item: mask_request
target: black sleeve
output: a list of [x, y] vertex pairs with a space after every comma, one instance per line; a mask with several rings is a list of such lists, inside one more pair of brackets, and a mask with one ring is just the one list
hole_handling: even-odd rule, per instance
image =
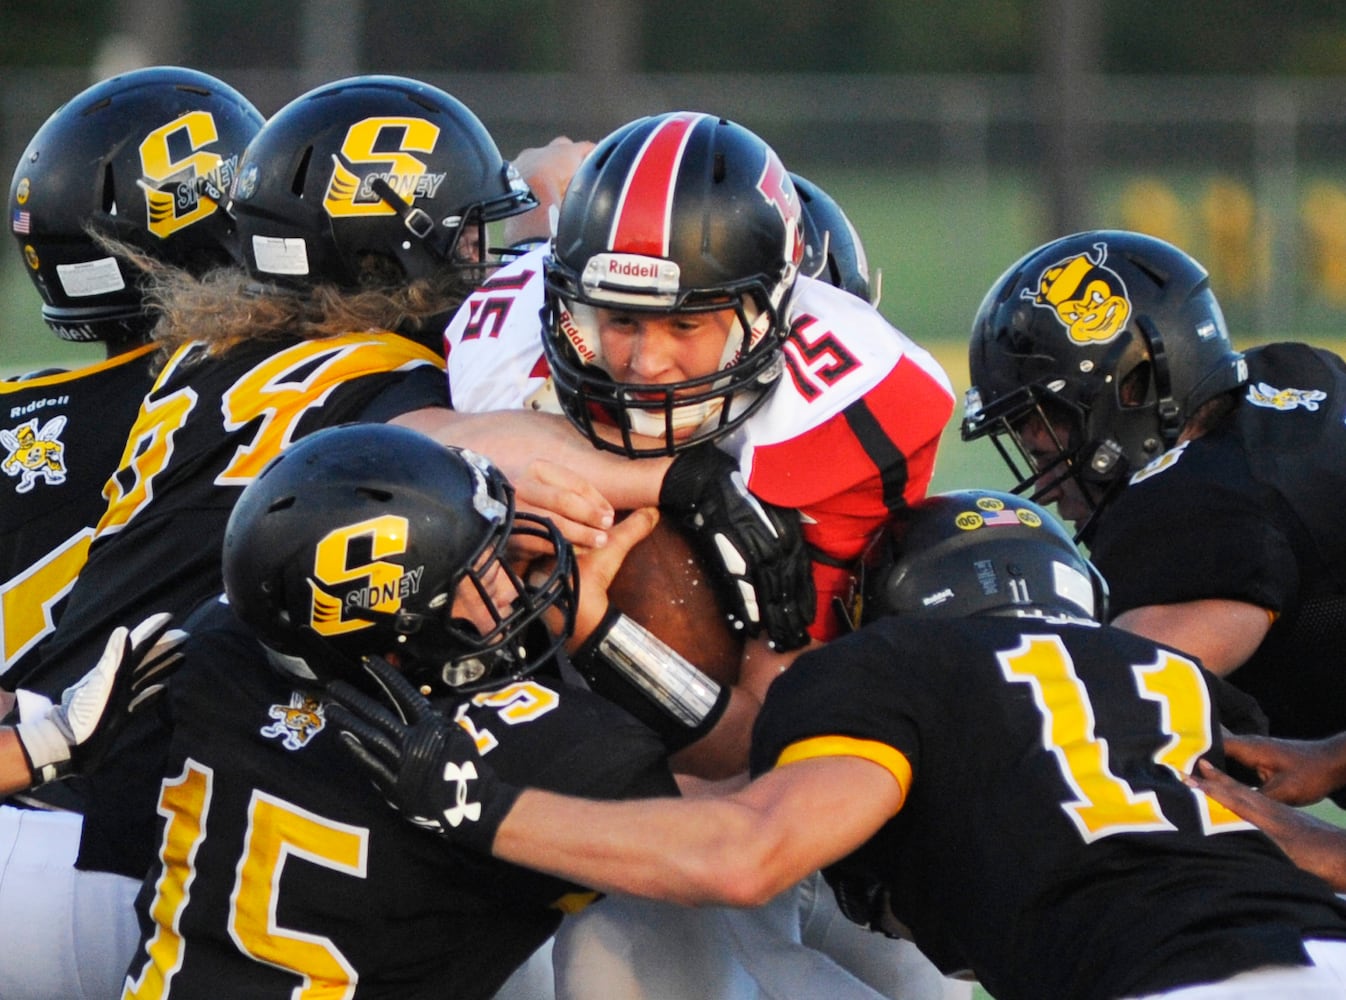
[[1281, 611], [1298, 591], [1298, 563], [1291, 543], [1270, 514], [1261, 486], [1254, 482], [1233, 450], [1192, 441], [1174, 467], [1127, 487], [1106, 511], [1091, 545], [1091, 558], [1108, 583], [1110, 612], [1113, 616], [1135, 607], [1206, 599], [1231, 599]]
[[366, 403], [359, 416], [362, 422], [383, 423], [405, 413], [427, 407], [449, 407], [449, 401], [446, 375], [442, 369], [429, 365], [422, 365], [406, 373], [404, 377], [381, 390]]

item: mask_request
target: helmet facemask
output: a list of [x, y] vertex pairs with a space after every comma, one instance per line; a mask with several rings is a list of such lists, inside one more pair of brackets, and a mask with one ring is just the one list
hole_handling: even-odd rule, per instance
[[[590, 260], [577, 290], [570, 284], [568, 296], [557, 289], [564, 283], [549, 273], [546, 320], [550, 333], [543, 339], [553, 378], [567, 415], [600, 448], [634, 457], [670, 454], [721, 437], [736, 428], [766, 401], [767, 392], [784, 370], [780, 347], [787, 333], [783, 316], [794, 273], [769, 292], [756, 281], [739, 290], [704, 292], [677, 288], [677, 265], [669, 261], [642, 258], [668, 282], [666, 290], [635, 293], [605, 284], [597, 276], [600, 266], [631, 255], [612, 254]], [[608, 369], [601, 338], [599, 309], [673, 316], [732, 310], [733, 316], [715, 371], [669, 383], [617, 382]], [[654, 439], [655, 445], [636, 441], [632, 435]], [[613, 430], [621, 435], [620, 443], [610, 440]]]
[[1014, 479], [1013, 494], [1026, 496], [1033, 503], [1048, 504], [1060, 500], [1064, 489], [1086, 506], [1087, 514], [1078, 524], [1075, 539], [1080, 541], [1099, 512], [1123, 486], [1128, 465], [1112, 440], [1087, 440], [1088, 410], [1070, 402], [1047, 386], [1033, 384], [1001, 398], [983, 409], [975, 386], [967, 391], [963, 437], [966, 442], [988, 436]]
[[[426, 601], [388, 613], [374, 608], [352, 608], [346, 600], [346, 617], [364, 620], [378, 626], [390, 642], [382, 654], [395, 658], [400, 670], [412, 681], [434, 691], [462, 694], [495, 687], [531, 675], [556, 653], [573, 627], [579, 573], [568, 545], [549, 520], [515, 512], [508, 486], [510, 501], [499, 506], [499, 526], [484, 538], [466, 568]], [[533, 539], [528, 551], [533, 555], [540, 540], [547, 550], [541, 557], [550, 570], [523, 575], [516, 569], [509, 550], [523, 537]], [[551, 630], [542, 616], [552, 608], [562, 616]]]
[[[575, 173], [560, 206], [544, 271], [547, 298], [543, 339], [554, 388], [566, 414], [597, 447], [633, 457], [667, 455], [729, 434], [766, 402], [768, 390], [783, 373], [782, 346], [788, 332], [788, 302], [805, 251], [798, 195], [777, 154], [753, 133], [725, 119], [699, 112], [673, 112], [630, 121], [599, 142]], [[737, 321], [718, 360], [699, 353], [675, 374], [623, 366], [619, 374], [603, 355], [597, 326], [581, 306], [666, 317], [732, 309]], [[614, 379], [636, 377], [660, 384], [619, 383]]]

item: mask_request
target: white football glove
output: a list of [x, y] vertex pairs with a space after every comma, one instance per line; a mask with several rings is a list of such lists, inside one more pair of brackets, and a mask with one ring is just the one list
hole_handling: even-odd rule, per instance
[[59, 704], [50, 706], [44, 715], [17, 723], [15, 730], [29, 763], [37, 785], [62, 777], [77, 766], [86, 767], [95, 762], [128, 715], [162, 690], [167, 677], [182, 657], [178, 648], [187, 634], [179, 630], [167, 631], [171, 615], [162, 613], [151, 616], [129, 631], [124, 625], [113, 630], [99, 660], [82, 678], [64, 691]]

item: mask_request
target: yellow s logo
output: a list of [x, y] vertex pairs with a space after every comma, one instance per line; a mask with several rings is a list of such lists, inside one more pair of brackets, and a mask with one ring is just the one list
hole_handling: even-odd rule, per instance
[[[218, 154], [203, 148], [220, 140], [214, 117], [208, 111], [193, 111], [149, 133], [139, 146], [150, 232], [163, 239], [221, 209], [216, 200], [201, 197], [201, 182], [206, 181], [218, 191], [227, 191], [236, 157], [227, 162]], [[165, 191], [164, 186], [174, 180], [178, 181]]]
[[[371, 623], [356, 616], [346, 617], [346, 608], [367, 609], [390, 614], [401, 610], [403, 598], [418, 591], [422, 568], [406, 571], [401, 564], [385, 561], [387, 557], [401, 555], [407, 551], [409, 523], [405, 516], [383, 515], [337, 529], [327, 534], [316, 548], [313, 579], [309, 581], [313, 596], [310, 625], [318, 634], [330, 637], [369, 627]], [[348, 590], [342, 585], [362, 580], [364, 585]], [[344, 601], [332, 592], [339, 587], [345, 592]]]
[[[371, 185], [372, 180], [382, 179], [400, 196], [410, 203], [421, 197], [433, 197], [446, 175], [427, 172], [426, 163], [413, 154], [433, 152], [439, 139], [440, 127], [426, 120], [408, 117], [381, 117], [367, 119], [351, 126], [346, 135], [324, 198], [324, 208], [331, 217], [347, 217], [394, 214], [394, 209], [375, 193]], [[353, 168], [367, 164], [381, 167], [362, 175], [353, 172]]]

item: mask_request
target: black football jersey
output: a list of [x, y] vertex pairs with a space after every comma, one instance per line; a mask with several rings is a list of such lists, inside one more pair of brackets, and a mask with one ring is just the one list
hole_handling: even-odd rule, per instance
[[[158, 859], [139, 898], [143, 941], [131, 966], [127, 998], [292, 998], [304, 987], [333, 996], [408, 998], [489, 998], [520, 963], [551, 935], [569, 904], [593, 898], [577, 886], [462, 849], [400, 817], [343, 750], [317, 699], [269, 666], [257, 641], [222, 603], [195, 617], [184, 666], [173, 678], [162, 710], [171, 715], [172, 739], [158, 796]], [[659, 742], [648, 729], [588, 691], [533, 677], [470, 698], [466, 722], [488, 762], [504, 779], [597, 799], [677, 794]]]
[[106, 506], [102, 489], [121, 458], [126, 435], [154, 378], [151, 368], [152, 346], [145, 346], [78, 370], [53, 373], [19, 381], [0, 381], [0, 542], [0, 683], [7, 685], [34, 666], [36, 645], [53, 631], [68, 592], [85, 561], [94, 530]]
[[[886, 886], [893, 917], [909, 929], [918, 947], [947, 973], [970, 969], [997, 1000], [1117, 998], [1225, 977], [1265, 963], [1305, 964], [1302, 937], [1346, 938], [1346, 905], [1320, 881], [1293, 866], [1263, 834], [1179, 780], [1207, 751], [1218, 764], [1223, 758], [1206, 675], [1191, 660], [1130, 633], [1099, 626], [985, 617], [955, 620], [887, 619], [800, 657], [770, 689], [753, 736], [753, 769], [759, 773], [788, 760], [826, 755], [862, 756], [888, 768], [908, 788], [903, 807], [869, 842], [825, 873], [831, 882]], [[893, 760], [893, 749], [911, 770], [907, 780]]]
[[379, 397], [394, 393], [403, 411], [447, 401], [439, 354], [395, 334], [371, 332], [316, 340], [265, 341], [242, 344], [211, 358], [199, 342], [183, 346], [169, 360], [142, 404], [105, 491], [107, 499], [81, 579], [70, 595], [61, 628], [41, 647], [42, 667], [20, 679], [23, 687], [56, 697], [94, 662], [112, 628], [163, 610], [181, 616], [222, 589], [220, 553], [227, 516], [243, 487], [290, 442], [320, 428], [368, 417], [368, 408], [387, 402]]
[[1346, 729], [1346, 523], [1337, 515], [1346, 487], [1346, 365], [1332, 353], [1297, 343], [1264, 345], [1247, 352], [1250, 377], [1235, 413], [1212, 432], [1175, 448], [1139, 473], [1100, 517], [1090, 556], [1109, 583], [1113, 614], [1139, 606], [1215, 598], [1234, 599], [1268, 608], [1278, 616], [1256, 654], [1228, 678], [1255, 698], [1267, 714], [1273, 734], [1303, 738], [1324, 736]]
[[[359, 419], [384, 419], [396, 413], [446, 402], [441, 355], [393, 333], [368, 332], [323, 339], [249, 342], [213, 358], [197, 342], [180, 347], [159, 374], [123, 444], [121, 459], [105, 490], [108, 500], [79, 578], [69, 596], [59, 627], [38, 649], [39, 664], [16, 681], [55, 700], [97, 660], [112, 629], [164, 610], [180, 620], [199, 604], [222, 590], [221, 549], [228, 516], [243, 487], [289, 442], [321, 428]], [[52, 791], [38, 789], [31, 798], [85, 811], [80, 866], [141, 878], [149, 863], [153, 808], [123, 791], [139, 772], [153, 769], [162, 741], [143, 719], [127, 729], [97, 775], [71, 779]]]

